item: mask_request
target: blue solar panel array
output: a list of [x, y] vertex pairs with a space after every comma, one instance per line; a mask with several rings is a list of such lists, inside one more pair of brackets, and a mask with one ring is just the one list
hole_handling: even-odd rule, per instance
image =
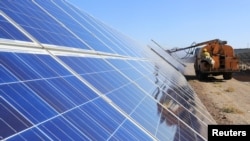
[[64, 0], [0, 0], [0, 75], [0, 140], [98, 140], [172, 140], [176, 141], [189, 140], [207, 140], [207, 125], [214, 121], [199, 100], [194, 92], [177, 68], [184, 66], [176, 61], [171, 56], [167, 56], [163, 59], [148, 48], [140, 46], [130, 39], [96, 19]]

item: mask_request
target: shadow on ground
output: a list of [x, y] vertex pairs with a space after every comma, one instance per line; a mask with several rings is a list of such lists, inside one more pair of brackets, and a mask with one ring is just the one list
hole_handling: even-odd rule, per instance
[[250, 82], [250, 70], [246, 70], [248, 71], [244, 71], [238, 72], [233, 74], [233, 78], [239, 81], [246, 82]]
[[203, 80], [198, 80], [198, 78], [194, 75], [184, 75], [187, 81], [193, 80], [197, 80], [201, 82], [225, 82], [225, 80], [219, 77], [216, 77], [210, 76]]

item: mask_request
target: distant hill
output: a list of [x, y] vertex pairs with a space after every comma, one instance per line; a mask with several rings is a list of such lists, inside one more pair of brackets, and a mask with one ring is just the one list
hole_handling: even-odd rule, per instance
[[246, 63], [250, 63], [250, 48], [247, 48], [243, 49], [235, 49], [235, 53], [240, 59], [242, 61]]
[[249, 75], [250, 69], [250, 48], [245, 48], [243, 49], [235, 49], [235, 53], [238, 57], [240, 61], [240, 65], [243, 71], [244, 69], [246, 74], [247, 71]]
[[234, 50], [236, 54], [243, 53], [250, 52], [250, 48], [243, 48], [241, 49], [234, 49]]

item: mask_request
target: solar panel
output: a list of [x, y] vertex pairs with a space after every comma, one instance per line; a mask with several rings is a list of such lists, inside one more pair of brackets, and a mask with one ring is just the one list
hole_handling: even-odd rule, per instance
[[[0, 16], [0, 21], [1, 25], [0, 32], [1, 30], [0, 37], [4, 39], [20, 40], [28, 41], [30, 40], [26, 37], [17, 29], [7, 20], [1, 15]], [[6, 29], [10, 29], [11, 30], [6, 30]]]
[[0, 19], [1, 24], [0, 45], [0, 121], [0, 139], [5, 140], [207, 140], [207, 125], [215, 122], [204, 107], [177, 67], [174, 59], [169, 56], [164, 60], [147, 47], [142, 47], [128, 37], [106, 25], [68, 2], [61, 0], [37, 0], [33, 1], [27, 0], [13, 0], [9, 1], [0, 1], [1, 14]]

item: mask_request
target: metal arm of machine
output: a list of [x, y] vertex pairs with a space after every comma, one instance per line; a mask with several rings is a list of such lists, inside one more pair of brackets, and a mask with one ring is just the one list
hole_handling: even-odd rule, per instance
[[169, 50], [165, 50], [170, 53], [171, 53], [179, 51], [188, 49], [192, 48], [206, 44], [210, 43], [217, 42], [221, 44], [227, 44], [227, 41], [222, 41], [218, 39], [213, 39], [215, 40], [204, 41], [206, 42], [197, 43], [197, 44], [182, 48], [178, 48]]

